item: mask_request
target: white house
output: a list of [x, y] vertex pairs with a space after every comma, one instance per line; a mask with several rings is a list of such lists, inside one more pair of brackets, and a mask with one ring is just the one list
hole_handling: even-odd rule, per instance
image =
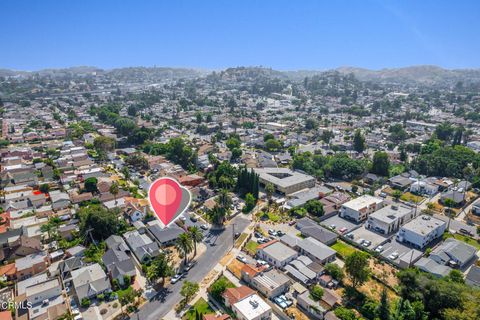
[[422, 249], [426, 247], [430, 243], [434, 240], [442, 236], [445, 231], [446, 227], [446, 222], [442, 220], [431, 217], [427, 215], [421, 215], [403, 226], [401, 228], [396, 237], [399, 242], [403, 242], [412, 245], [417, 248]]
[[257, 254], [258, 258], [266, 261], [270, 264], [278, 268], [282, 268], [286, 265], [293, 260], [297, 258], [298, 252], [294, 250], [282, 243], [277, 241], [272, 242], [261, 245], [257, 248]]
[[397, 231], [401, 226], [415, 217], [415, 209], [410, 208], [406, 206], [396, 205], [388, 205], [373, 213], [369, 216], [366, 224], [366, 228], [379, 232], [383, 234], [390, 234]]
[[340, 216], [353, 221], [358, 222], [362, 221], [367, 219], [368, 215], [383, 207], [384, 201], [383, 199], [367, 195], [362, 196], [347, 202], [343, 204], [340, 210]]
[[422, 180], [419, 180], [414, 182], [410, 187], [410, 191], [413, 193], [420, 194], [433, 195], [437, 193], [439, 189], [439, 186], [430, 181], [426, 179]]
[[232, 307], [233, 311], [239, 320], [266, 320], [271, 319], [271, 315], [272, 311], [271, 307], [261, 298], [256, 294], [254, 294], [236, 303]]

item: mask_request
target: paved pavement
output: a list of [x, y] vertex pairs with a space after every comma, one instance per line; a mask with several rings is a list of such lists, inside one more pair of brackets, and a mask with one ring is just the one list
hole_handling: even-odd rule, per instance
[[[215, 267], [220, 260], [232, 247], [233, 228], [232, 223], [235, 224], [235, 232], [243, 232], [250, 223], [249, 218], [239, 214], [224, 230], [218, 231], [210, 231], [214, 236], [216, 240], [214, 246], [207, 245], [207, 251], [202, 256], [198, 258], [195, 267], [191, 269], [186, 278], [189, 281], [200, 283], [204, 277]], [[182, 298], [179, 293], [184, 279], [173, 285], [168, 286], [156, 295], [152, 300], [147, 303], [138, 311], [132, 315], [131, 319], [162, 319]]]

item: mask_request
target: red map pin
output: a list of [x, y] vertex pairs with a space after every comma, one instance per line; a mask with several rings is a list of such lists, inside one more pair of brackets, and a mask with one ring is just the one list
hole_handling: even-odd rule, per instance
[[155, 180], [150, 186], [148, 195], [151, 207], [156, 216], [164, 227], [166, 227], [176, 220], [188, 207], [190, 205], [191, 197], [189, 190], [180, 185], [176, 180], [166, 177]]

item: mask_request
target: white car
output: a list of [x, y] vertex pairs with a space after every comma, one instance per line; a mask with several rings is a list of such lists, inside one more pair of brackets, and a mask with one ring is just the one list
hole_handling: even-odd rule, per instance
[[181, 279], [183, 275], [179, 273], [175, 275], [171, 278], [170, 282], [171, 284], [175, 284], [177, 282]]
[[383, 247], [384, 246], [380, 245], [376, 247], [375, 252], [378, 252], [379, 253], [383, 251]]
[[238, 260], [244, 263], [247, 263], [247, 260], [244, 256], [240, 255], [239, 255], [235, 258]]
[[388, 256], [388, 259], [393, 260], [397, 259], [399, 255], [397, 252], [395, 252], [391, 254]]

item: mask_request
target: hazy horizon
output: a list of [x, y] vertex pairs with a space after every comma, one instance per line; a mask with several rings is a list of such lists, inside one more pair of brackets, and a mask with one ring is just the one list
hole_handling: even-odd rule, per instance
[[161, 2], [149, 1], [140, 2], [130, 1], [90, 1], [74, 2], [25, 0], [20, 2], [0, 2], [0, 26], [5, 31], [0, 37], [3, 49], [0, 53], [1, 68], [17, 70], [33, 70], [65, 68], [84, 65], [107, 69], [135, 66], [166, 66], [215, 70], [238, 66], [261, 66], [284, 71], [309, 70], [328, 70], [343, 66], [350, 66], [376, 70], [421, 65], [433, 65], [448, 69], [474, 69], [480, 67], [477, 53], [480, 49], [477, 32], [480, 28], [480, 3], [475, 1], [440, 2], [434, 1], [382, 1], [370, 0], [358, 2], [343, 1], [333, 2], [305, 1], [300, 4], [287, 1], [198, 2], [190, 1]]

